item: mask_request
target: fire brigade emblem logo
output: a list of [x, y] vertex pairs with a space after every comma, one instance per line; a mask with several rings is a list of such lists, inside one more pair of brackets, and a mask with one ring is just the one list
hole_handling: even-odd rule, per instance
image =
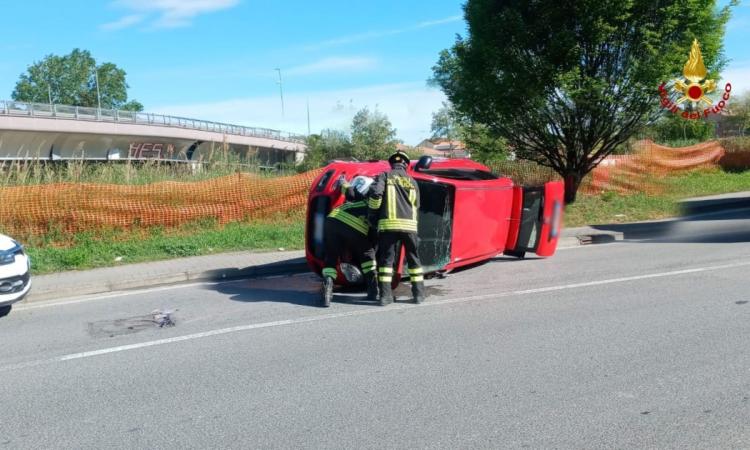
[[698, 41], [694, 38], [688, 59], [683, 68], [683, 78], [675, 80], [671, 87], [674, 95], [670, 95], [667, 83], [662, 83], [659, 89], [662, 107], [687, 119], [696, 119], [705, 118], [712, 114], [719, 114], [724, 108], [730, 96], [731, 84], [727, 83], [720, 101], [715, 106], [712, 99], [707, 95], [716, 91], [717, 85], [715, 80], [707, 78], [708, 71], [705, 66]]
[[674, 89], [684, 95], [675, 102], [680, 104], [686, 101], [699, 102], [703, 102], [710, 106], [714, 103], [704, 95], [713, 92], [716, 88], [716, 82], [710, 79], [706, 79], [707, 74], [707, 70], [704, 64], [699, 44], [697, 39], [693, 41], [688, 61], [684, 64], [683, 73], [685, 80], [675, 80]]

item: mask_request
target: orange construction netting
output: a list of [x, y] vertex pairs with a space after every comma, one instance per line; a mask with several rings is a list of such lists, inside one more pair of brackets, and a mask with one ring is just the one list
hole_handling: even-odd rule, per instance
[[606, 158], [597, 166], [583, 182], [581, 188], [584, 193], [599, 193], [603, 191], [615, 191], [623, 193], [640, 192], [659, 192], [661, 185], [658, 180], [669, 174], [699, 169], [716, 167], [725, 154], [725, 150], [718, 141], [705, 142], [686, 147], [676, 148], [668, 147], [656, 144], [649, 140], [645, 140], [636, 142], [634, 154], [624, 155], [613, 155]]
[[294, 215], [304, 211], [309, 190], [313, 180], [321, 171], [317, 170], [297, 175], [271, 178], [242, 173], [196, 182], [162, 182], [143, 185], [128, 185], [77, 183], [62, 183], [4, 187], [0, 187], [0, 232], [12, 235], [41, 235], [53, 228], [66, 233], [103, 228], [122, 227], [177, 226], [200, 219], [211, 218], [223, 223], [234, 221], [272, 219], [281, 215]]
[[[199, 219], [214, 219], [221, 223], [254, 220], [274, 220], [280, 216], [302, 217], [311, 183], [322, 169], [296, 175], [270, 178], [247, 173], [240, 173], [197, 182], [161, 182], [142, 185], [128, 185], [85, 183], [61, 183], [0, 187], [0, 232], [12, 235], [42, 235], [52, 230], [70, 233], [107, 228], [146, 228], [152, 226], [176, 227]], [[604, 191], [631, 192], [659, 192], [659, 180], [667, 174], [708, 167], [715, 167], [726, 153], [718, 141], [713, 141], [682, 148], [670, 148], [647, 141], [638, 141], [633, 154], [609, 156], [583, 180], [581, 191], [585, 193], [600, 193]], [[537, 184], [560, 177], [551, 170], [526, 161], [506, 161], [492, 165], [492, 169], [522, 184]]]
[[[649, 193], [659, 192], [662, 187], [660, 181], [665, 175], [698, 169], [716, 167], [725, 161], [732, 163], [727, 156], [734, 156], [737, 161], [743, 158], [748, 159], [747, 153], [725, 154], [725, 150], [717, 140], [680, 148], [675, 148], [659, 145], [647, 140], [642, 140], [635, 143], [633, 147], [634, 152], [626, 155], [609, 155], [591, 172], [584, 179], [580, 188], [583, 193], [596, 194], [606, 191], [614, 191], [622, 193], [644, 192]], [[562, 178], [553, 170], [529, 161], [515, 160], [490, 163], [490, 168], [496, 173], [512, 178], [516, 184], [535, 185]]]

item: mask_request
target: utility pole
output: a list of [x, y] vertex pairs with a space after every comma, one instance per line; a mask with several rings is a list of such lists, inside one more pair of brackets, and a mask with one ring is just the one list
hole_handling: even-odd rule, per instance
[[310, 116], [309, 101], [309, 97], [307, 100], [307, 121], [308, 135], [309, 137], [311, 133], [310, 120]]
[[284, 119], [285, 114], [284, 109], [283, 88], [283, 84], [280, 67], [275, 69], [278, 73], [278, 82], [280, 91], [281, 107], [282, 115], [282, 119]]

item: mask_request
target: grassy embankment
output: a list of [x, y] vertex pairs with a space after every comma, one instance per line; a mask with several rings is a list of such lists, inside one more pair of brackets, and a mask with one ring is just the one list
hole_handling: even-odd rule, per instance
[[[661, 219], [680, 215], [678, 200], [693, 197], [744, 191], [750, 190], [750, 137], [724, 138], [719, 141], [726, 153], [719, 162], [716, 168], [684, 172], [658, 179], [648, 179], [642, 181], [658, 188], [658, 194], [637, 193], [628, 195], [620, 195], [614, 192], [607, 192], [597, 195], [579, 195], [578, 201], [566, 208], [565, 226], [571, 227], [592, 224], [617, 223]], [[670, 147], [678, 148], [698, 143], [696, 142], [677, 141], [665, 144]]]
[[159, 227], [135, 231], [113, 230], [79, 233], [72, 236], [57, 236], [53, 233], [42, 237], [29, 237], [23, 241], [33, 261], [33, 272], [38, 274], [69, 270], [101, 267], [140, 262], [234, 251], [264, 251], [284, 249], [288, 250], [304, 248], [304, 220], [286, 220], [272, 223], [230, 223], [222, 226], [213, 221], [194, 222], [175, 229], [166, 229]]
[[577, 201], [565, 209], [565, 226], [572, 227], [591, 224], [617, 223], [661, 219], [680, 215], [678, 200], [685, 198], [750, 190], [750, 171], [736, 172], [726, 172], [716, 169], [694, 171], [661, 179], [662, 192], [658, 195], [641, 193], [626, 195], [620, 195], [614, 192], [607, 192], [597, 195], [579, 195]]

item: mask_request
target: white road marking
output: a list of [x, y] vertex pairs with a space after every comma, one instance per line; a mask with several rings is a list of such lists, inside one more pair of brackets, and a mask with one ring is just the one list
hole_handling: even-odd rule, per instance
[[750, 266], [750, 261], [716, 266], [704, 267], [641, 275], [570, 284], [531, 289], [498, 293], [470, 296], [453, 299], [448, 299], [425, 303], [424, 306], [459, 303], [477, 300], [530, 294], [564, 290], [625, 282], [638, 280], [658, 278], [712, 271], [739, 267]]
[[87, 358], [103, 355], [192, 340], [227, 334], [259, 329], [299, 324], [333, 319], [389, 312], [413, 308], [430, 307], [489, 299], [495, 299], [532, 294], [611, 284], [640, 280], [676, 276], [750, 266], [750, 261], [713, 266], [709, 266], [625, 277], [531, 289], [460, 297], [426, 302], [420, 305], [408, 304], [396, 304], [383, 308], [371, 308], [362, 310], [329, 314], [324, 314], [308, 317], [282, 320], [231, 327], [180, 336], [84, 352], [68, 354], [47, 359], [31, 361], [12, 365], [0, 366], [0, 372], [14, 370], [47, 364]]

